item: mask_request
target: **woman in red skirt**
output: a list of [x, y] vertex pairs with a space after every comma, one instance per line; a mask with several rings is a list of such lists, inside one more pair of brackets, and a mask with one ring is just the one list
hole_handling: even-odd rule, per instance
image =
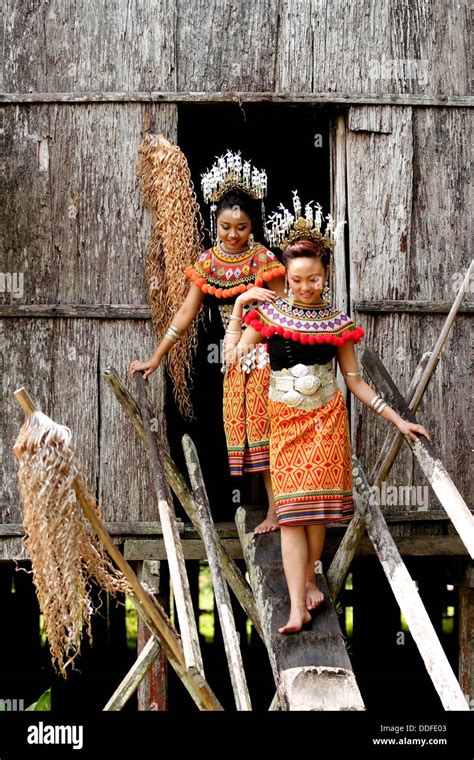
[[[243, 318], [247, 326], [240, 337], [231, 334], [226, 337], [226, 356], [229, 365], [241, 362], [252, 345], [267, 341], [271, 369], [268, 407], [270, 422], [270, 469], [277, 516], [281, 530], [282, 557], [291, 603], [289, 621], [278, 631], [282, 633], [296, 632], [311, 620], [311, 610], [317, 607], [325, 598], [315, 584], [315, 564], [321, 557], [327, 523], [346, 523], [353, 515], [351, 451], [347, 409], [332, 366], [332, 359], [336, 359], [349, 390], [366, 405], [411, 438], [417, 441], [416, 432], [430, 438], [424, 426], [405, 421], [380, 398], [360, 376], [354, 346], [365, 333], [347, 315], [324, 300], [330, 268], [330, 257], [337, 235], [330, 215], [324, 235], [321, 230], [320, 207], [305, 206], [305, 219], [298, 215], [301, 207], [296, 195], [294, 217], [287, 210], [271, 218], [270, 242], [282, 248], [287, 274], [286, 296], [261, 304]], [[235, 325], [242, 314], [238, 298], [233, 313]]]

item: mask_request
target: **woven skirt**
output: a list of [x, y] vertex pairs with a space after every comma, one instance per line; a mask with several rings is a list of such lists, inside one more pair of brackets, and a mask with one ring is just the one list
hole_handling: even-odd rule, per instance
[[281, 525], [311, 525], [349, 521], [353, 514], [352, 474], [350, 436], [347, 411], [341, 389], [331, 401], [323, 406], [310, 411], [299, 410], [279, 401], [269, 400], [268, 409], [271, 429], [270, 436], [270, 469], [278, 520]]
[[224, 423], [230, 471], [231, 475], [238, 476], [246, 472], [256, 472], [268, 470], [270, 465], [269, 448], [270, 424], [268, 414], [268, 402], [270, 371], [269, 365], [260, 369], [256, 368], [247, 374], [235, 364], [227, 372], [224, 379], [223, 403], [224, 407]]

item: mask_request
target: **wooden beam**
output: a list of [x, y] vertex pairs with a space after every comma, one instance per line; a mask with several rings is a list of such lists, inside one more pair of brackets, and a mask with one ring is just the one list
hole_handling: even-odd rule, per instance
[[302, 93], [254, 92], [191, 92], [135, 91], [108, 92], [84, 91], [73, 92], [0, 93], [0, 103], [5, 105], [59, 103], [79, 104], [84, 103], [127, 103], [134, 102], [157, 103], [191, 103], [212, 104], [234, 102], [240, 106], [246, 103], [256, 103], [263, 102], [310, 105], [314, 104], [375, 105], [438, 107], [473, 107], [474, 99], [471, 95], [434, 95], [390, 93], [384, 94], [345, 93], [337, 92]]
[[239, 639], [235, 624], [230, 597], [223, 568], [220, 562], [218, 542], [219, 538], [214, 526], [206, 490], [197, 452], [192, 439], [187, 434], [182, 437], [182, 445], [187, 466], [202, 537], [205, 547], [211, 575], [216, 604], [220, 622], [236, 707], [240, 711], [250, 711], [252, 707], [243, 665]]
[[445, 710], [469, 710], [466, 700], [441, 644], [416, 587], [402, 559], [378, 505], [368, 498], [370, 492], [369, 485], [361, 466], [356, 459], [355, 476], [359, 481], [358, 490], [364, 494], [367, 507], [364, 515], [366, 527], [392, 591], [403, 614], [435, 688]]
[[[397, 300], [381, 301], [373, 300], [369, 301], [361, 300], [354, 300], [353, 305], [355, 311], [359, 313], [412, 313], [435, 314], [448, 314], [452, 307], [452, 302], [424, 301]], [[458, 313], [470, 314], [474, 313], [474, 303], [466, 303], [458, 308]]]
[[[474, 518], [446, 470], [442, 462], [436, 454], [431, 444], [424, 436], [420, 435], [418, 441], [414, 442], [406, 435], [405, 439], [416, 457], [420, 466], [438, 498], [445, 509], [472, 558], [474, 558]], [[387, 401], [403, 418], [412, 422], [416, 422], [415, 416], [396, 387], [380, 359], [370, 347], [366, 347], [364, 353], [364, 365], [374, 385]], [[423, 377], [415, 392], [412, 405], [416, 398], [421, 399], [420, 385], [423, 381]], [[429, 361], [424, 376], [430, 365]]]
[[[466, 558], [470, 556], [458, 535], [435, 535], [425, 534], [415, 536], [397, 535], [393, 536], [399, 552], [404, 556], [450, 556]], [[123, 551], [125, 558], [129, 561], [152, 560], [166, 560], [166, 550], [163, 540], [157, 539], [131, 539], [125, 540]], [[341, 546], [348, 529], [341, 536], [337, 530], [327, 529], [323, 556], [329, 560], [333, 559]], [[200, 539], [188, 539], [183, 541], [183, 552], [186, 560], [206, 560], [207, 556], [204, 544]], [[375, 555], [375, 551], [368, 537], [362, 537], [351, 557], [370, 557]], [[223, 544], [228, 553], [234, 560], [244, 558], [240, 540], [236, 539], [224, 539]], [[345, 571], [341, 582], [341, 586], [347, 573]], [[331, 591], [333, 598], [337, 595]]]
[[188, 668], [196, 668], [198, 672], [204, 675], [204, 670], [201, 651], [182, 545], [179, 533], [176, 526], [176, 515], [169, 485], [165, 478], [164, 471], [160, 457], [163, 447], [158, 445], [156, 434], [152, 431], [151, 422], [152, 416], [146, 393], [145, 381], [141, 372], [136, 372], [134, 377], [137, 388], [141, 415], [146, 435], [147, 448], [152, 470], [158, 509], [166, 547], [169, 566], [186, 664]]
[[[262, 633], [252, 592], [235, 563], [229, 555], [223, 543], [219, 541], [219, 548], [220, 560], [225, 570], [227, 581], [242, 607], [252, 622], [259, 635]], [[200, 528], [191, 492], [187, 484], [166, 449], [161, 447], [160, 454], [163, 460], [165, 475], [174, 493], [182, 505], [199, 534]], [[108, 367], [103, 375], [125, 412], [130, 418], [141, 438], [146, 441], [145, 432], [139, 407], [112, 367]]]
[[323, 576], [318, 574], [318, 585], [326, 596], [325, 602], [316, 612], [312, 623], [296, 635], [279, 634], [277, 629], [287, 621], [289, 613], [288, 591], [282, 565], [279, 535], [274, 533], [259, 536], [254, 534], [254, 528], [263, 515], [240, 508], [236, 512], [236, 521], [252, 586], [258, 607], [281, 710], [364, 710], [364, 704], [357, 685], [338, 620]]
[[150, 319], [150, 308], [146, 305], [110, 304], [19, 304], [13, 303], [0, 305], [0, 318], [67, 318], [90, 319]]

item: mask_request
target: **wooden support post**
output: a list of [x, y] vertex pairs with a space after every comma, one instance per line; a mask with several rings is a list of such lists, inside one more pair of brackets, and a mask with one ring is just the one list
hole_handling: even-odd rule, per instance
[[[180, 638], [161, 606], [153, 597], [144, 590], [135, 574], [120, 552], [107, 532], [99, 515], [99, 509], [94, 498], [87, 489], [79, 473], [72, 483], [78, 501], [96, 534], [111, 557], [130, 585], [133, 600], [139, 615], [142, 616], [152, 633], [161, 643], [168, 659], [200, 710], [222, 710], [221, 705], [200, 673], [193, 669], [187, 669]], [[24, 387], [14, 392], [18, 402], [27, 416], [37, 410], [37, 406]]]
[[168, 561], [185, 657], [187, 668], [195, 667], [202, 675], [204, 671], [198, 634], [180, 536], [178, 531], [175, 511], [169, 487], [164, 475], [160, 459], [160, 454], [155, 435], [151, 427], [151, 413], [146, 396], [145, 383], [141, 372], [137, 372], [135, 376], [142, 418], [147, 438], [147, 447], [152, 468], [161, 526], [166, 547]]
[[[420, 435], [418, 440], [415, 444], [409, 437], [405, 436], [406, 441], [415, 455], [424, 473], [442, 505], [445, 509], [471, 557], [474, 558], [474, 518], [458, 490], [452, 481], [443, 464], [435, 453], [431, 444], [424, 436]], [[378, 356], [371, 348], [367, 347], [364, 353], [364, 363], [373, 383], [389, 404], [403, 418], [416, 423], [416, 418], [404, 400]], [[421, 398], [417, 389], [414, 396]]]
[[[256, 631], [263, 638], [262, 632], [252, 592], [236, 564], [229, 555], [219, 537], [217, 544], [219, 555], [219, 560], [224, 570], [228, 584], [236, 596], [243, 609], [252, 622]], [[173, 491], [185, 510], [196, 529], [200, 534], [200, 524], [197, 516], [193, 498], [187, 484], [166, 449], [162, 447], [160, 453], [164, 466], [165, 475]], [[146, 442], [146, 436], [139, 407], [112, 367], [108, 367], [103, 375], [124, 410], [131, 420], [141, 438]]]
[[[159, 650], [156, 657], [138, 686], [137, 695], [139, 711], [167, 711], [167, 662], [166, 657], [161, 646], [156, 641]], [[167, 611], [167, 601], [164, 593], [160, 593], [163, 582], [160, 571], [160, 561], [143, 561], [138, 563], [137, 574], [142, 585], [155, 595], [162, 607]], [[137, 635], [137, 655], [141, 653], [149, 641], [154, 641], [148, 629], [139, 617]]]
[[458, 682], [439, 640], [414, 583], [401, 557], [379, 506], [373, 499], [369, 499], [370, 488], [360, 464], [356, 461], [355, 477], [359, 492], [363, 493], [368, 506], [365, 512], [365, 521], [368, 533], [396, 599], [410, 629], [411, 633], [426, 666], [427, 670], [445, 710], [464, 710], [469, 709]]
[[457, 584], [458, 590], [458, 616], [459, 624], [458, 628], [459, 644], [459, 679], [461, 688], [471, 710], [474, 710], [474, 566], [472, 562], [465, 570], [464, 575]]
[[202, 473], [196, 449], [192, 440], [189, 435], [184, 435], [182, 441], [183, 449], [190, 479], [198, 518], [200, 522], [202, 538], [205, 546], [211, 573], [217, 609], [219, 616], [225, 649], [237, 710], [252, 710], [241, 654], [239, 638], [235, 625], [230, 596], [228, 590], [224, 571], [219, 560], [218, 542], [219, 538], [214, 526]]

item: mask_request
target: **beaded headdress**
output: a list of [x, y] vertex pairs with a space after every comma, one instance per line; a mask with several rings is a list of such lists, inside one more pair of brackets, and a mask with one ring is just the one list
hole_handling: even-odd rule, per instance
[[262, 220], [264, 220], [265, 209], [263, 200], [267, 191], [267, 176], [265, 170], [260, 170], [247, 161], [242, 161], [240, 152], [234, 153], [228, 149], [225, 155], [218, 157], [210, 170], [201, 175], [201, 185], [205, 203], [211, 203], [211, 236], [214, 240], [215, 232], [215, 213], [217, 209], [216, 204], [229, 192], [234, 190], [243, 192], [255, 200], [261, 200], [262, 206]]
[[268, 217], [265, 227], [266, 236], [270, 245], [284, 250], [289, 244], [301, 239], [308, 239], [319, 243], [331, 253], [342, 231], [344, 221], [335, 225], [335, 219], [329, 214], [323, 218], [327, 221], [323, 232], [321, 228], [323, 220], [322, 206], [318, 203], [313, 206], [314, 201], [309, 201], [304, 207], [304, 218], [302, 214], [302, 205], [296, 189], [293, 193], [293, 203], [294, 215], [281, 203], [278, 210]]

